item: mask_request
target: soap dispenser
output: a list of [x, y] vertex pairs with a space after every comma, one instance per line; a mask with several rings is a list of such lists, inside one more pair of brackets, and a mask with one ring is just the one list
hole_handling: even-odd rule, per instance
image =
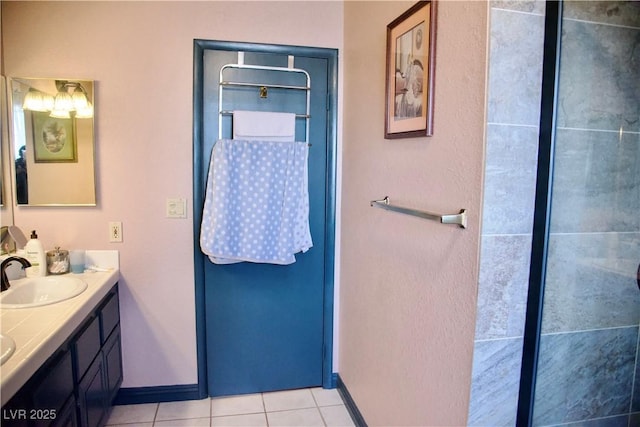
[[31, 263], [31, 267], [26, 270], [28, 276], [36, 277], [41, 276], [46, 276], [46, 256], [43, 245], [38, 239], [37, 233], [34, 229], [31, 234], [30, 239], [25, 246], [25, 258]]

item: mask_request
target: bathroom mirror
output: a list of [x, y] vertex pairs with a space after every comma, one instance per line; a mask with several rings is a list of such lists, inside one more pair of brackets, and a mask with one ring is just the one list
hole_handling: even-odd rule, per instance
[[17, 206], [96, 206], [94, 160], [95, 149], [94, 140], [94, 84], [92, 80], [71, 79], [11, 78], [8, 83], [10, 116], [12, 120], [10, 144], [13, 192]]
[[[0, 81], [0, 131], [2, 146], [3, 148], [6, 141], [5, 134], [7, 119], [6, 108], [6, 82], [4, 76], [1, 76]], [[4, 150], [0, 150], [0, 208], [2, 211], [2, 215], [0, 218], [2, 221], [3, 226], [5, 221], [4, 217], [5, 183], [4, 169], [5, 155]]]
[[8, 227], [12, 225], [14, 221], [13, 214], [13, 204], [11, 200], [11, 195], [10, 184], [12, 181], [10, 174], [11, 169], [9, 161], [9, 130], [7, 92], [6, 78], [0, 75], [0, 241], [3, 245], [0, 245], [0, 255], [4, 254], [12, 248], [10, 243], [8, 247], [5, 243], [8, 233]]
[[4, 226], [12, 224], [12, 204], [10, 200], [10, 190], [8, 186], [11, 181], [10, 176], [10, 165], [8, 161], [9, 157], [9, 141], [7, 99], [7, 93], [6, 80], [4, 76], [0, 76], [0, 210], [1, 214], [0, 219], [0, 225]]

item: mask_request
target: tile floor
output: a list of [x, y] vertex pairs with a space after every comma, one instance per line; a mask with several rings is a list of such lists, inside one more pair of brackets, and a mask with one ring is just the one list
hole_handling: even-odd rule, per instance
[[312, 388], [306, 389], [284, 391], [187, 401], [115, 406], [107, 422], [108, 427], [220, 427], [224, 426], [265, 427], [288, 426], [292, 427], [315, 426], [338, 427], [355, 426], [337, 390], [333, 389]]

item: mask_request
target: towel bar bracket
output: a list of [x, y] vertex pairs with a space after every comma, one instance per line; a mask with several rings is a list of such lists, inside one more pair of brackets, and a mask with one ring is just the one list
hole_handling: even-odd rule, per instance
[[466, 229], [467, 224], [466, 209], [461, 209], [459, 213], [455, 214], [446, 214], [446, 215], [428, 212], [409, 208], [392, 205], [388, 196], [379, 200], [374, 200], [370, 202], [370, 206], [405, 214], [431, 220], [438, 221], [443, 224], [454, 224]]

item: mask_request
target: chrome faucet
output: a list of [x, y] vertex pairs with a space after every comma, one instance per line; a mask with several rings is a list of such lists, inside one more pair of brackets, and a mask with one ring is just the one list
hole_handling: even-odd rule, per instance
[[6, 275], [6, 269], [12, 261], [16, 261], [22, 264], [23, 268], [31, 267], [31, 263], [26, 259], [21, 257], [15, 256], [11, 256], [2, 261], [0, 265], [1, 285], [0, 292], [8, 290], [10, 287], [9, 281]]

